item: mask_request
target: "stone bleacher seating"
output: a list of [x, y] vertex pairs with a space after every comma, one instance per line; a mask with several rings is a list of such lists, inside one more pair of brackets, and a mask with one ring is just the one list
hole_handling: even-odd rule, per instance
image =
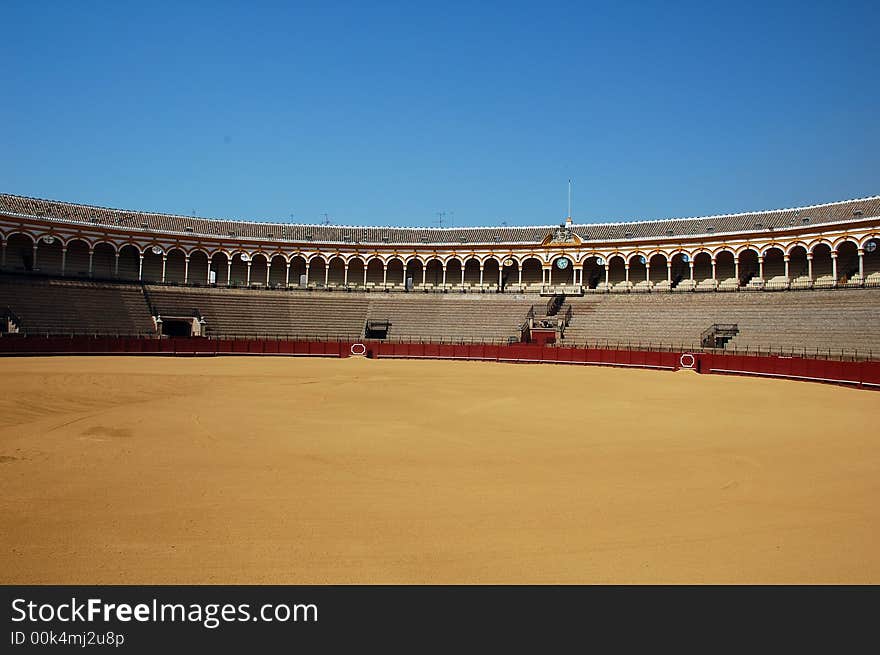
[[321, 293], [279, 292], [271, 291], [147, 286], [151, 299], [159, 315], [191, 317], [197, 309], [205, 323], [206, 335], [215, 337], [262, 336], [361, 339], [367, 321], [391, 321], [388, 338], [398, 340], [506, 341], [511, 336], [519, 336], [518, 327], [523, 321], [530, 304], [536, 297], [490, 294]]
[[839, 290], [765, 294], [759, 293], [614, 295], [595, 295], [569, 299], [573, 309], [572, 321], [566, 330], [564, 341], [566, 345], [603, 343], [671, 345], [699, 348], [701, 332], [714, 323], [736, 323], [741, 331], [729, 344], [728, 348], [740, 350], [826, 351], [880, 355], [880, 292], [872, 289]]
[[139, 285], [60, 280], [0, 275], [0, 309], [10, 307], [21, 321], [20, 330], [21, 334], [46, 335], [68, 335], [73, 334], [143, 336], [155, 334], [155, 327], [145, 298]]
[[511, 336], [519, 340], [520, 334], [519, 327], [525, 319], [530, 305], [540, 301], [540, 297], [533, 295], [512, 296], [508, 295], [390, 295], [369, 297], [368, 319], [392, 322], [387, 337], [397, 340], [424, 340], [506, 342]]
[[197, 309], [205, 323], [205, 335], [211, 337], [264, 336], [321, 338], [360, 338], [366, 321], [367, 306], [366, 297], [354, 297], [349, 294], [328, 294], [284, 293], [260, 290], [226, 289], [147, 286], [153, 305], [160, 316], [192, 316]]
[[[536, 294], [384, 293], [280, 291], [218, 288], [199, 288], [51, 279], [19, 275], [1, 275], [0, 280], [0, 311], [8, 306], [17, 317], [22, 334], [84, 334], [156, 336], [149, 304], [163, 318], [202, 316], [206, 337], [265, 337], [362, 339], [367, 321], [389, 321], [388, 339], [406, 341], [505, 342], [519, 337], [519, 329], [532, 305], [546, 304], [547, 299]], [[588, 293], [583, 296], [567, 296], [563, 312], [570, 304], [573, 318], [564, 333], [562, 345], [631, 345], [699, 348], [701, 332], [714, 323], [736, 323], [740, 333], [727, 345], [730, 350], [872, 354], [880, 354], [880, 290], [855, 288], [777, 293]]]

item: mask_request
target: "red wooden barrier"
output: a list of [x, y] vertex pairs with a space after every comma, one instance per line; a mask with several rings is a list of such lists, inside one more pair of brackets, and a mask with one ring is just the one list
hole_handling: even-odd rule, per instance
[[[767, 376], [853, 385], [880, 390], [880, 361], [853, 362], [781, 356], [758, 356], [737, 354], [662, 352], [647, 350], [628, 350], [558, 347], [519, 343], [501, 345], [489, 344], [391, 343], [376, 341], [361, 342], [372, 357], [455, 359], [512, 362], [541, 362], [657, 368], [669, 369], [692, 368], [703, 374], [731, 374]], [[195, 337], [180, 337], [161, 339], [77, 336], [71, 337], [26, 337], [10, 336], [0, 338], [0, 354], [42, 355], [61, 354], [163, 354], [171, 355], [222, 354], [281, 355], [347, 357], [351, 355], [352, 341], [315, 341], [251, 339], [210, 339]]]

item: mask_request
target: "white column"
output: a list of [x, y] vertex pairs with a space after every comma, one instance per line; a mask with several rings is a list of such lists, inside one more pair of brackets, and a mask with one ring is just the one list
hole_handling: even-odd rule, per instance
[[37, 242], [34, 242], [33, 249], [32, 267], [34, 271], [35, 270], [37, 269], [37, 260], [38, 262], [37, 253], [37, 248], [38, 250]]
[[758, 257], [759, 269], [759, 278], [763, 279], [764, 277], [764, 259], [763, 255], [759, 255]]
[[833, 275], [835, 285], [836, 285], [838, 276], [837, 271], [837, 258], [838, 256], [836, 251], [831, 251], [832, 265], [832, 277]]
[[325, 270], [324, 281], [324, 285], [325, 289], [328, 285], [329, 279], [329, 260], [325, 262]]
[[[119, 273], [119, 258], [120, 254], [118, 250], [116, 250], [114, 254], [114, 260], [115, 258], [114, 267], [114, 277], [118, 277]], [[65, 250], [65, 255], [66, 253], [66, 248]]]
[[363, 286], [365, 289], [367, 282], [367, 275], [368, 267], [367, 262], [363, 262]]
[[143, 277], [142, 275], [144, 254], [142, 252], [139, 255], [138, 281], [142, 281]]
[[231, 286], [231, 277], [232, 259], [233, 258], [229, 257], [227, 263], [227, 286]]
[[403, 284], [405, 288], [406, 286], [407, 268], [407, 264], [405, 263], [404, 262], [403, 269]]
[[625, 281], [628, 283], [630, 280], [630, 274], [629, 276], [630, 270], [630, 265], [627, 261], [627, 263], [625, 263]]
[[423, 274], [422, 277], [422, 287], [426, 286], [426, 270], [427, 264], [423, 262], [422, 269]]
[[713, 256], [711, 260], [712, 274], [712, 278], [713, 282], [717, 281], [716, 278], [716, 260]]
[[305, 264], [305, 266], [306, 286], [308, 286], [310, 282], [310, 263], [308, 260]]
[[479, 283], [481, 287], [482, 286], [484, 282], [484, 268], [482, 264], [480, 266], [480, 279]]
[[344, 286], [347, 286], [348, 284], [349, 267], [349, 263], [345, 261], [344, 266]]
[[788, 255], [784, 255], [784, 274], [786, 278], [789, 278], [790, 270], [790, 256]]
[[387, 264], [383, 264], [383, 286], [384, 288], [387, 284]]
[[739, 261], [738, 256], [736, 256], [734, 260], [735, 270], [735, 277], [737, 281], [737, 286], [739, 286], [740, 282]]
[[667, 258], [666, 262], [667, 270], [667, 281], [671, 286], [671, 269], [672, 271], [671, 263], [671, 259]]
[[268, 288], [270, 283], [271, 264], [271, 260], [267, 260], [266, 280], [265, 283], [266, 288]]
[[[212, 258], [208, 258], [207, 262], [206, 279], [205, 281], [206, 285], [210, 285], [210, 276], [212, 265]], [[216, 275], [216, 270], [215, 273]]]
[[286, 260], [286, 264], [285, 269], [286, 267], [285, 276], [285, 287], [289, 287], [290, 266], [290, 262]]
[[443, 283], [444, 287], [446, 285], [447, 275], [447, 271], [446, 262], [443, 262], [442, 266], [443, 278]]
[[689, 265], [689, 272], [690, 280], [694, 281], [694, 260], [690, 259], [688, 263]]
[[858, 252], [859, 264], [859, 275], [862, 280], [864, 280], [864, 249], [859, 248]]
[[518, 263], [517, 268], [518, 266], [518, 285], [522, 285], [522, 267], [521, 263]]
[[249, 259], [246, 263], [246, 286], [250, 286], [251, 280], [251, 269], [252, 261]]
[[[66, 267], [66, 263], [67, 247], [62, 247], [61, 270], [61, 277], [65, 276]], [[117, 275], [118, 273], [118, 252], [117, 254]]]
[[609, 281], [610, 267], [609, 263], [606, 261], [604, 268], [605, 272], [605, 282], [606, 290], [609, 285]]
[[812, 253], [807, 253], [808, 271], [808, 276], [812, 282], [813, 279], [813, 257]]
[[[94, 250], [90, 248], [89, 251], [89, 260], [88, 273], [89, 277], [93, 277], [93, 258]], [[163, 259], [163, 278], [164, 276], [164, 257]]]
[[650, 262], [646, 260], [646, 276], [645, 280], [646, 282], [650, 282]]
[[189, 259], [189, 255], [185, 255], [185, 257], [184, 284], [188, 284]]
[[466, 265], [465, 267], [465, 262], [461, 262], [461, 283], [462, 287], [464, 285], [465, 277], [465, 271]]
[[499, 264], [498, 283], [498, 288], [500, 292], [502, 286], [503, 280], [502, 272], [503, 270], [503, 266]]

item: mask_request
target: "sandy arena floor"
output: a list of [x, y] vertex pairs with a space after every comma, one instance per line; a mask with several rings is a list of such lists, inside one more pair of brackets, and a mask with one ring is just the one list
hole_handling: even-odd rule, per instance
[[458, 362], [222, 358], [196, 359], [107, 357], [0, 359], [0, 583], [880, 583], [880, 393], [798, 382], [603, 368]]

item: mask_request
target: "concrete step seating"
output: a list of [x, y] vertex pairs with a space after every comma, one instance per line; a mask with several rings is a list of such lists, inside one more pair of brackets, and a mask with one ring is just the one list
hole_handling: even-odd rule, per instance
[[45, 335], [150, 335], [155, 333], [154, 325], [145, 299], [139, 285], [31, 278], [23, 276], [1, 276], [0, 281], [0, 308], [10, 307], [21, 320], [20, 330], [22, 334]]

